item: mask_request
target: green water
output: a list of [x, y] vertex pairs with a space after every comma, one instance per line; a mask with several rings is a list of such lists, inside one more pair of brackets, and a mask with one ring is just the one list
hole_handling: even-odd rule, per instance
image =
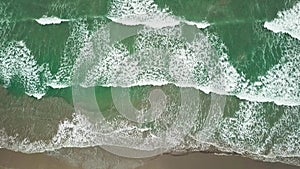
[[[291, 37], [288, 33], [276, 33], [263, 27], [266, 22], [278, 17], [278, 12], [289, 10], [300, 2], [296, 0], [277, 1], [273, 0], [200, 0], [156, 0], [149, 6], [143, 5], [138, 8], [134, 7], [147, 1], [130, 6], [135, 1], [91, 0], [76, 0], [72, 1], [62, 0], [1, 0], [0, 5], [0, 82], [4, 88], [1, 87], [0, 127], [6, 135], [0, 132], [0, 138], [19, 135], [15, 139], [20, 142], [26, 138], [31, 142], [40, 141], [47, 145], [37, 150], [20, 148], [9, 141], [1, 142], [0, 147], [26, 152], [43, 151], [56, 135], [60, 124], [65, 121], [73, 124], [67, 130], [76, 134], [97, 133], [83, 141], [77, 141], [74, 136], [60, 136], [69, 141], [50, 144], [55, 150], [65, 146], [77, 147], [93, 145], [101, 146], [115, 141], [99, 142], [104, 136], [96, 135], [103, 133], [108, 135], [129, 126], [138, 129], [150, 129], [141, 134], [142, 140], [154, 134], [158, 135], [172, 129], [182, 131], [184, 127], [189, 130], [183, 137], [179, 133], [180, 146], [187, 149], [206, 150], [201, 143], [208, 143], [222, 150], [250, 154], [250, 156], [267, 160], [273, 160], [299, 165], [300, 148], [300, 89], [299, 85], [300, 43], [299, 39]], [[112, 94], [121, 88], [128, 89], [130, 102], [136, 110], [149, 110], [151, 106], [149, 98], [153, 89], [161, 89], [166, 95], [166, 107], [161, 116], [153, 121], [142, 123], [126, 118], [118, 108]], [[182, 23], [162, 28], [150, 28], [145, 21], [158, 17], [155, 23], [166, 22], [161, 13], [176, 19]], [[69, 20], [59, 24], [41, 25], [35, 20], [45, 16]], [[111, 21], [127, 16], [131, 17], [139, 14], [147, 17], [129, 22], [143, 23], [137, 25], [123, 24]], [[89, 125], [82, 121], [82, 133], [76, 128], [82, 119], [75, 119], [81, 113], [97, 127], [83, 128]], [[184, 21], [205, 22], [211, 24], [206, 29], [199, 29], [192, 25], [185, 24]], [[120, 135], [126, 139], [140, 137], [124, 130]], [[184, 98], [183, 89], [189, 89], [196, 95]], [[91, 112], [75, 112], [83, 103]], [[119, 16], [112, 16], [115, 4]], [[98, 118], [104, 118], [107, 123], [97, 123]], [[119, 95], [122, 104], [128, 98]], [[195, 109], [192, 104], [196, 99], [198, 103]], [[139, 145], [125, 143], [134, 148]], [[300, 11], [293, 11], [296, 16], [300, 15]], [[182, 108], [185, 102], [192, 105]], [[42, 95], [41, 99], [30, 97]], [[126, 3], [129, 8], [120, 8]], [[186, 114], [179, 114], [183, 108]], [[87, 95], [91, 90], [95, 95]], [[98, 105], [92, 108], [94, 101]], [[167, 8], [167, 12], [160, 12]], [[186, 61], [187, 65], [180, 65]], [[128, 109], [123, 105], [124, 111]]]

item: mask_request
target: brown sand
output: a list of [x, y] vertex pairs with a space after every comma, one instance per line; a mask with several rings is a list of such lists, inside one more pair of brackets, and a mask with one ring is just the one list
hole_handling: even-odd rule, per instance
[[14, 152], [2, 149], [0, 151], [0, 169], [4, 168], [13, 169], [78, 169], [80, 168], [72, 167], [64, 162], [59, 160], [55, 158], [50, 157], [44, 154], [29, 154], [31, 155], [20, 153]]
[[[138, 169], [300, 169], [300, 167], [295, 166], [291, 166], [279, 163], [269, 163], [257, 161], [237, 156], [221, 156], [212, 154], [204, 153], [191, 153], [189, 154], [180, 156], [168, 155], [164, 155], [154, 158], [150, 160], [145, 160], [145, 165], [137, 168]], [[66, 162], [44, 154], [35, 154], [27, 155], [29, 154], [18, 153], [2, 149], [0, 151], [0, 169], [4, 168], [15, 169], [82, 169], [84, 168], [72, 166]]]
[[154, 160], [150, 161], [143, 166], [136, 169], [299, 169], [300, 167], [287, 165], [280, 163], [271, 163], [253, 160], [248, 158], [237, 156], [223, 156], [206, 153], [201, 153], [191, 153], [186, 155], [180, 156], [164, 155]]

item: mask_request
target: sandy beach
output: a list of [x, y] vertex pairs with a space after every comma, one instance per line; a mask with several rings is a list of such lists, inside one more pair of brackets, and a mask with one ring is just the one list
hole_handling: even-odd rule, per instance
[[223, 156], [205, 153], [196, 152], [198, 153], [191, 153], [186, 155], [180, 156], [165, 155], [161, 156], [154, 160], [150, 161], [143, 166], [136, 169], [184, 169], [182, 168], [191, 169], [299, 169], [300, 167], [294, 166], [278, 163], [271, 163], [258, 161], [238, 156]]
[[[238, 156], [223, 156], [206, 153], [196, 152], [198, 153], [191, 153], [183, 155], [162, 155], [154, 158], [143, 160], [140, 164], [141, 160], [137, 159], [129, 159], [118, 157], [115, 159], [120, 166], [109, 165], [107, 169], [118, 168], [122, 168], [122, 163], [124, 164], [124, 168], [130, 168], [130, 164], [133, 163], [141, 165], [136, 168], [135, 166], [131, 169], [184, 169], [182, 168], [191, 169], [218, 169], [216, 168], [225, 169], [233, 169], [237, 168], [250, 169], [299, 169], [300, 167], [294, 166], [278, 163], [272, 163], [257, 161], [250, 159]], [[91, 164], [89, 168], [86, 164], [72, 165], [68, 162], [59, 158], [51, 156], [44, 154], [26, 154], [14, 152], [2, 149], [0, 151], [0, 168], [3, 169], [80, 169], [103, 168], [103, 166], [91, 167]], [[124, 163], [124, 161], [128, 161]], [[129, 161], [132, 163], [127, 162]]]

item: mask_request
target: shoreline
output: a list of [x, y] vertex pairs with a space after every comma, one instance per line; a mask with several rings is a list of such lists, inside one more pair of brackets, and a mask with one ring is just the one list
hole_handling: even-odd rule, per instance
[[232, 169], [236, 168], [251, 169], [299, 169], [300, 167], [282, 163], [276, 162], [267, 162], [255, 160], [251, 159], [251, 158], [238, 155], [229, 155], [215, 154], [207, 152], [191, 152], [184, 155], [178, 155], [166, 154], [148, 162], [143, 166], [136, 168], [139, 169], [183, 169], [181, 168], [196, 169], [202, 168], [209, 169], [218, 169], [216, 168], [225, 169]]
[[[93, 147], [95, 148], [71, 148], [60, 150], [59, 155], [54, 155], [55, 153], [51, 155], [46, 153], [26, 154], [12, 151], [4, 149], [0, 149], [0, 169], [36, 169], [34, 168], [43, 169], [96, 169], [96, 165], [101, 169], [112, 169], [122, 167], [122, 169], [180, 169], [184, 168], [191, 169], [199, 169], [199, 165], [207, 169], [213, 169], [217, 168], [228, 169], [236, 168], [267, 169], [299, 169], [300, 167], [277, 162], [265, 162], [256, 160], [236, 154], [218, 154], [210, 152], [195, 152], [175, 153], [170, 153], [144, 159], [131, 159], [117, 156], [105, 151], [104, 149]], [[104, 164], [110, 167], [109, 168], [105, 168]], [[101, 166], [102, 162], [104, 166]]]

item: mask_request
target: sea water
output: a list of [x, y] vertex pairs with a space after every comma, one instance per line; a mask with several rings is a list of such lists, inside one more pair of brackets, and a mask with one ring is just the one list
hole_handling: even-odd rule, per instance
[[[33, 153], [58, 150], [65, 147], [82, 147], [103, 146], [107, 150], [119, 155], [131, 157], [146, 157], [165, 152], [187, 150], [236, 152], [257, 159], [282, 162], [299, 165], [300, 141], [300, 49], [299, 33], [300, 2], [296, 0], [277, 1], [271, 0], [264, 1], [224, 0], [209, 1], [125, 0], [93, 0], [81, 1], [49, 0], [45, 2], [40, 0], [28, 1], [20, 0], [4, 1], [0, 2], [0, 73], [1, 91], [1, 100], [0, 147], [27, 153]], [[117, 148], [107, 148], [107, 146], [133, 149], [132, 154]]]

